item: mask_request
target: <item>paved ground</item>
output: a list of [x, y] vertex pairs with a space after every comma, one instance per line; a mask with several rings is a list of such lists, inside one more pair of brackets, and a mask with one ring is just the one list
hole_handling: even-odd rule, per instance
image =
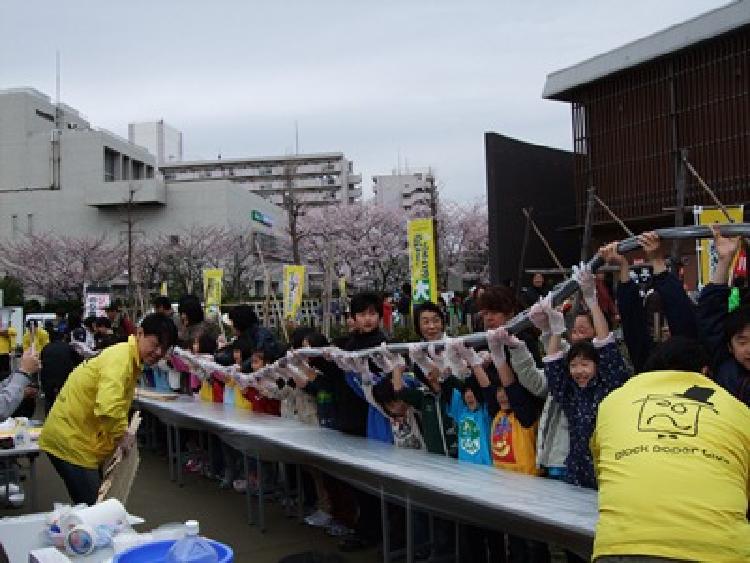
[[[280, 505], [266, 502], [266, 515], [267, 531], [262, 533], [247, 524], [245, 497], [237, 492], [220, 490], [217, 483], [196, 475], [186, 475], [185, 486], [181, 488], [169, 480], [166, 458], [152, 452], [142, 450], [142, 462], [128, 502], [129, 512], [147, 519], [143, 529], [147, 530], [165, 523], [195, 519], [199, 520], [202, 534], [232, 546], [235, 552], [235, 563], [275, 563], [286, 555], [310, 551], [337, 554], [336, 541], [328, 537], [321, 531], [297, 523], [296, 519], [286, 518]], [[68, 500], [64, 486], [45, 456], [41, 456], [37, 464], [39, 508], [45, 511], [51, 509], [53, 501]], [[354, 554], [343, 554], [343, 561], [354, 563], [373, 563], [380, 560], [375, 549]], [[19, 509], [0, 509], [0, 516], [14, 516], [29, 513], [31, 509], [27, 506]]]

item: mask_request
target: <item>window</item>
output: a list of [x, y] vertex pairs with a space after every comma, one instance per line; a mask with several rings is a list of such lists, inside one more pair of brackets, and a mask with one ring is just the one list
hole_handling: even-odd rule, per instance
[[146, 165], [146, 172], [145, 177], [149, 179], [153, 179], [154, 177], [154, 167], [149, 165]]
[[179, 236], [177, 235], [170, 235], [169, 237], [170, 245], [175, 246], [179, 244]]
[[264, 281], [262, 280], [254, 280], [254, 294], [257, 298], [264, 295]]
[[145, 166], [143, 162], [136, 160], [132, 160], [132, 175], [133, 179], [138, 180], [143, 179], [145, 175]]
[[129, 180], [131, 176], [130, 172], [131, 168], [131, 159], [127, 156], [123, 156], [122, 171], [123, 169], [122, 180]]
[[27, 234], [32, 236], [33, 232], [33, 214], [28, 212], [27, 217]]
[[11, 226], [12, 236], [15, 237], [18, 233], [18, 215], [14, 214], [11, 217]]
[[54, 116], [50, 114], [37, 109], [35, 112], [38, 117], [42, 118], [51, 122], [54, 122], [55, 120]]
[[104, 147], [104, 182], [110, 182], [115, 181], [116, 177], [116, 165], [119, 154], [115, 151], [107, 147]]

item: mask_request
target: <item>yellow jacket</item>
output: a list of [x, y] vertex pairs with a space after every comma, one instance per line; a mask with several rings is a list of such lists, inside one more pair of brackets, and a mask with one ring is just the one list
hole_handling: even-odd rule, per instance
[[[35, 350], [37, 354], [41, 353], [42, 349], [48, 344], [50, 340], [49, 334], [43, 327], [37, 327], [34, 342], [35, 346]], [[29, 330], [25, 330], [23, 338], [23, 343], [22, 343], [24, 352], [30, 348], [31, 344], [31, 334]]]
[[134, 395], [135, 388], [142, 366], [135, 337], [131, 336], [128, 341], [108, 347], [97, 356], [81, 364], [71, 373], [56, 400], [43, 426], [38, 445], [42, 450], [75, 465], [95, 469], [114, 451], [117, 441], [124, 433], [128, 425], [128, 414]]
[[0, 354], [8, 354], [15, 348], [16, 344], [16, 338], [17, 332], [15, 328], [11, 326], [6, 327], [8, 328], [2, 330], [7, 330], [7, 335], [0, 334]]

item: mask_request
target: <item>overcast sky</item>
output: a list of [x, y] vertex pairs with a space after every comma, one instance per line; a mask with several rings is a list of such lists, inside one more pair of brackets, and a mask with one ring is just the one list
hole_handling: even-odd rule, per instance
[[535, 143], [570, 149], [571, 143], [570, 106], [540, 99], [547, 74], [727, 3], [715, 0], [591, 0], [389, 1], [328, 0], [160, 1], [71, 1], [0, 0], [0, 88], [30, 86], [55, 97], [55, 49], [62, 51], [62, 100], [82, 112], [94, 124], [127, 137], [127, 122], [162, 119], [184, 132], [185, 158], [264, 156], [294, 152], [294, 122], [299, 122], [300, 152], [342, 151], [352, 160], [369, 193], [372, 174], [390, 173], [400, 159], [411, 167], [433, 166], [445, 196], [458, 201], [485, 196], [483, 132], [494, 131]]

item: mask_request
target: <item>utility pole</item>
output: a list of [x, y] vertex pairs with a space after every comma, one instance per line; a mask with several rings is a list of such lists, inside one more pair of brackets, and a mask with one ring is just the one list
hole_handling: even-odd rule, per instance
[[123, 203], [125, 210], [125, 218], [122, 222], [126, 225], [127, 249], [127, 297], [128, 307], [133, 301], [134, 292], [133, 289], [133, 271], [134, 225], [137, 221], [134, 216], [135, 196], [137, 190], [130, 181], [128, 185], [128, 197]]
[[128, 275], [127, 279], [128, 283], [127, 296], [129, 306], [133, 298], [133, 285], [132, 281], [133, 263], [133, 225], [132, 210], [135, 190], [130, 182], [129, 187], [129, 193], [127, 209], [127, 242], [128, 246], [127, 255], [127, 261]]
[[58, 190], [61, 188], [61, 145], [60, 147], [62, 128], [62, 113], [60, 95], [60, 53], [58, 49], [56, 52], [56, 88], [55, 111], [55, 127], [52, 132], [51, 136], [52, 154], [52, 178], [51, 189]]
[[[431, 180], [429, 189], [430, 197], [430, 212], [433, 223], [433, 237], [435, 252], [435, 263], [437, 279], [439, 285], [440, 275], [440, 252], [438, 226], [438, 198], [437, 187], [431, 169], [428, 172], [428, 176]], [[447, 282], [447, 274], [446, 276], [446, 284]]]
[[283, 204], [287, 211], [288, 225], [292, 248], [292, 255], [294, 264], [300, 264], [299, 240], [298, 229], [298, 220], [300, 213], [301, 203], [297, 198], [294, 192], [294, 174], [297, 167], [289, 163], [284, 166], [284, 181]]
[[323, 319], [323, 332], [326, 338], [330, 338], [330, 333], [332, 322], [331, 306], [332, 302], [334, 259], [334, 241], [332, 236], [329, 240], [327, 252], [327, 259], [325, 279], [324, 297], [323, 304], [324, 308]]

